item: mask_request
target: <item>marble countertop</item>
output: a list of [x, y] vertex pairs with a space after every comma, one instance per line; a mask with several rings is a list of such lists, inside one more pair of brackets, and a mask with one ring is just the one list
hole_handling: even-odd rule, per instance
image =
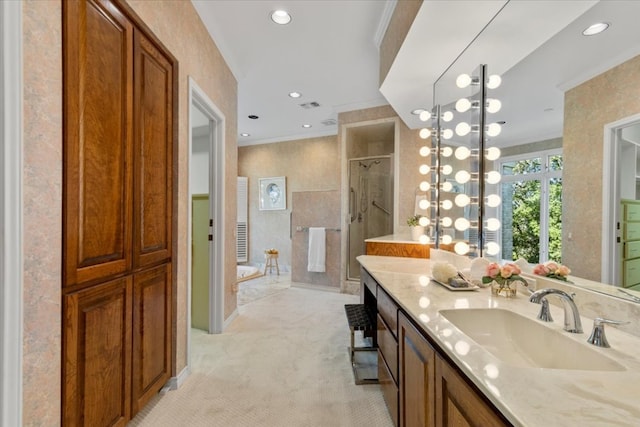
[[512, 423], [517, 426], [635, 426], [640, 425], [640, 404], [637, 399], [640, 388], [640, 338], [611, 327], [605, 329], [611, 348], [599, 348], [586, 343], [593, 324], [592, 319], [582, 317], [584, 334], [571, 334], [563, 331], [563, 310], [552, 305], [551, 310], [555, 321], [543, 325], [556, 330], [574, 340], [592, 348], [622, 365], [627, 370], [614, 372], [517, 367], [503, 362], [461, 332], [438, 312], [443, 309], [498, 308], [510, 310], [535, 320], [540, 306], [529, 302], [528, 296], [522, 293], [511, 299], [491, 295], [489, 288], [472, 291], [453, 292], [430, 280], [430, 260], [421, 259], [363, 255], [357, 258], [364, 267], [395, 300], [399, 305], [451, 359], [504, 415]]

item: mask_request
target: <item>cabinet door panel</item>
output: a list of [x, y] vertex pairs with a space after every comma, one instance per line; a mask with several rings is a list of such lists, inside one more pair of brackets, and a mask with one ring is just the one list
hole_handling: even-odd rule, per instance
[[399, 360], [400, 416], [400, 425], [406, 427], [430, 427], [435, 426], [435, 415], [433, 410], [435, 380], [435, 352], [427, 341], [411, 323], [403, 313], [399, 313], [398, 341], [400, 362]]
[[445, 361], [441, 357], [436, 357], [436, 409], [436, 422], [438, 426], [449, 427], [461, 427], [465, 426], [476, 427], [494, 426], [495, 427], [508, 425], [494, 411], [460, 375]]
[[131, 166], [127, 159], [131, 157], [132, 119], [132, 49], [133, 29], [131, 23], [115, 8], [101, 2], [86, 1], [80, 2], [63, 2], [65, 47], [64, 54], [64, 192], [63, 196], [64, 212], [63, 222], [64, 246], [64, 286], [70, 286], [124, 272], [131, 267], [131, 219], [132, 177]]
[[134, 267], [146, 266], [167, 260], [171, 258], [172, 205], [173, 96], [173, 75], [171, 62], [141, 33], [136, 31], [134, 39], [135, 75], [135, 89], [134, 93], [135, 105], [135, 155], [134, 159], [135, 181], [134, 212]]
[[170, 377], [171, 347], [171, 270], [170, 265], [163, 265], [134, 275], [133, 308], [133, 399], [132, 415], [138, 412], [153, 395], [157, 393]]
[[131, 341], [131, 276], [94, 286], [89, 289], [67, 295], [63, 299], [65, 313], [63, 331], [63, 424], [69, 426], [83, 425], [92, 426], [124, 426], [130, 416], [131, 365], [130, 361]]

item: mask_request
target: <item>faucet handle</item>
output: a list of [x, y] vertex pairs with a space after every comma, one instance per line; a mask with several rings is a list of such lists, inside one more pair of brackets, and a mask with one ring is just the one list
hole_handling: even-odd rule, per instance
[[546, 322], [551, 322], [554, 320], [553, 319], [550, 312], [549, 303], [546, 297], [541, 297], [540, 302], [541, 306], [540, 311], [537, 317], [540, 320]]
[[609, 348], [610, 346], [606, 338], [604, 326], [606, 324], [621, 325], [630, 323], [627, 321], [620, 321], [608, 319], [598, 317], [594, 319], [593, 329], [591, 334], [587, 341], [588, 342], [599, 347]]

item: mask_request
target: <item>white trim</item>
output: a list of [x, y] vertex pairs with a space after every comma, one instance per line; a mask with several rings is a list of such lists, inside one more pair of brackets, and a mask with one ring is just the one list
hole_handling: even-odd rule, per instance
[[[210, 279], [209, 306], [209, 333], [221, 333], [224, 328], [224, 268], [225, 262], [224, 239], [224, 230], [225, 218], [224, 214], [225, 198], [224, 180], [225, 172], [224, 158], [225, 154], [225, 116], [215, 105], [201, 88], [197, 84], [193, 78], [189, 76], [189, 108], [195, 105], [208, 117], [210, 130], [209, 189], [210, 210], [213, 214], [214, 227], [211, 231], [214, 237], [210, 252], [209, 275]], [[190, 365], [191, 327], [191, 291], [192, 281], [190, 266], [187, 270], [187, 339], [188, 365]], [[187, 218], [188, 229], [187, 236], [187, 247], [191, 248], [191, 192], [192, 185], [189, 177], [189, 182]], [[192, 162], [192, 135], [191, 114], [189, 114], [189, 166]], [[191, 250], [188, 250], [187, 265], [191, 266]]]
[[237, 307], [231, 314], [224, 322], [223, 326], [223, 330], [226, 330], [227, 328], [239, 314]]
[[163, 388], [162, 391], [175, 390], [179, 389], [186, 380], [191, 374], [190, 367], [186, 366], [177, 376], [171, 377], [167, 383]]
[[602, 200], [602, 224], [601, 247], [601, 282], [608, 284], [615, 284], [617, 263], [617, 236], [615, 224], [618, 215], [619, 187], [616, 177], [613, 173], [616, 169], [618, 161], [615, 148], [617, 141], [616, 134], [618, 129], [640, 122], [640, 114], [636, 114], [611, 123], [605, 124], [604, 128], [603, 147], [603, 153]]
[[2, 170], [0, 177], [0, 219], [2, 223], [0, 230], [0, 380], [0, 426], [22, 426], [22, 363], [23, 329], [22, 297], [23, 285], [23, 257], [22, 234], [23, 227], [22, 152], [22, 2], [14, 1], [10, 2], [2, 1], [0, 5], [0, 19], [2, 31], [2, 44], [0, 48], [0, 99], [2, 99], [2, 114], [0, 120], [2, 143], [0, 147], [0, 163]]
[[383, 12], [374, 36], [374, 42], [378, 50], [379, 50], [384, 39], [387, 30], [394, 12], [397, 5], [397, 0], [388, 0], [385, 5]]

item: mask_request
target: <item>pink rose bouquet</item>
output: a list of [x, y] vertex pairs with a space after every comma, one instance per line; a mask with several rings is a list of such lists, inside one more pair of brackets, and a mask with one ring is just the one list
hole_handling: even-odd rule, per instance
[[514, 281], [521, 281], [526, 286], [527, 284], [526, 280], [520, 276], [521, 270], [519, 266], [513, 263], [508, 263], [502, 266], [495, 262], [489, 264], [486, 269], [485, 276], [482, 277], [482, 282], [485, 284], [495, 281], [501, 285], [504, 285]]
[[564, 281], [568, 281], [567, 276], [572, 272], [567, 266], [551, 261], [549, 261], [543, 264], [539, 264], [534, 267], [533, 272], [534, 274], [547, 277]]

